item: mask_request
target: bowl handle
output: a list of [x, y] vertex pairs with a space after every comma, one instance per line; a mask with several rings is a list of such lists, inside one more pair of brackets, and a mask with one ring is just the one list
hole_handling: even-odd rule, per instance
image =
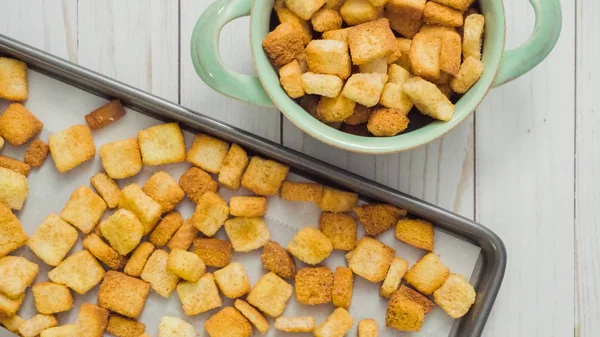
[[499, 86], [515, 79], [530, 71], [547, 57], [554, 47], [560, 35], [562, 23], [562, 14], [559, 0], [529, 0], [535, 12], [535, 23], [533, 31], [530, 37], [519, 47], [504, 52], [499, 71], [492, 85], [494, 87]]
[[217, 0], [208, 7], [199, 18], [193, 30], [191, 42], [191, 52], [192, 60], [195, 70], [199, 76], [208, 86], [221, 93], [230, 97], [265, 107], [274, 107], [273, 103], [266, 93], [257, 76], [242, 74], [226, 69], [219, 55], [219, 40], [221, 29], [228, 23], [237, 18], [250, 15], [253, 0]]

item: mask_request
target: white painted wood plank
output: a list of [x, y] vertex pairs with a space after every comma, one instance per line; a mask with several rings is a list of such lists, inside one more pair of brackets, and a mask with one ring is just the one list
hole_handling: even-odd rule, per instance
[[[574, 1], [563, 1], [563, 28], [560, 40], [550, 57], [529, 74], [500, 88], [492, 90], [476, 114], [476, 200], [477, 220], [495, 231], [503, 238], [508, 250], [508, 264], [504, 282], [486, 329], [485, 336], [572, 336], [574, 327], [574, 246], [573, 242], [574, 200], [574, 120], [573, 116], [574, 98]], [[527, 38], [535, 19], [527, 1], [506, 1], [509, 48]]]
[[[190, 47], [191, 35], [197, 20], [206, 7], [214, 1], [208, 0], [181, 0], [180, 6], [181, 14], [181, 104], [197, 111], [251, 132], [264, 138], [278, 142], [280, 141], [280, 114], [278, 110], [258, 107], [248, 103], [237, 101], [218, 93], [206, 85], [196, 74], [191, 60]], [[254, 67], [250, 50], [249, 33], [249, 18], [245, 17], [236, 20], [225, 26], [221, 33], [220, 42], [220, 51], [224, 64], [236, 71], [249, 74], [254, 73]]]

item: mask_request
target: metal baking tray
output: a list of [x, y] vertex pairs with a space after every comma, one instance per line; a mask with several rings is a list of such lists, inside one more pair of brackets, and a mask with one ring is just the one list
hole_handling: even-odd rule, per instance
[[[118, 98], [126, 107], [161, 120], [170, 120], [179, 122], [184, 129], [194, 132], [203, 132], [228, 141], [237, 143], [252, 153], [271, 158], [290, 166], [294, 174], [333, 186], [359, 193], [363, 200], [385, 202], [405, 209], [410, 213], [434, 222], [437, 230], [471, 243], [480, 248], [480, 253], [470, 280], [477, 292], [477, 299], [468, 314], [461, 319], [455, 321], [449, 336], [480, 336], [483, 330], [503, 280], [507, 261], [506, 250], [502, 240], [493, 232], [480, 224], [426, 202], [387, 187], [252, 134], [132, 87], [66, 61], [0, 34], [0, 55], [19, 59], [27, 63], [30, 69], [103, 98]], [[0, 337], [4, 335], [0, 327]]]

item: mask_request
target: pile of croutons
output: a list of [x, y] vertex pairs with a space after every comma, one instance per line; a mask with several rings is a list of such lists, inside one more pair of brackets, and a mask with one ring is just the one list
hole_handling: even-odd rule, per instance
[[394, 136], [407, 129], [409, 123], [408, 114], [414, 106], [423, 114], [437, 120], [449, 121], [454, 113], [454, 105], [450, 100], [454, 93], [465, 94], [484, 72], [481, 57], [484, 18], [473, 5], [473, 0], [275, 0], [274, 9], [280, 24], [264, 38], [262, 45], [273, 66], [279, 69], [280, 83], [290, 98], [298, 99], [299, 104], [314, 117], [331, 126], [346, 132], [362, 136]]
[[[457, 318], [466, 314], [476, 298], [475, 290], [462, 276], [450, 273], [434, 252], [434, 228], [429, 221], [408, 217], [406, 211], [387, 204], [358, 205], [358, 195], [313, 183], [287, 181], [289, 166], [257, 156], [249, 156], [243, 148], [205, 134], [198, 134], [188, 150], [178, 123], [161, 124], [139, 132], [137, 138], [116, 141], [100, 146], [99, 151], [104, 172], [91, 177], [89, 186], [79, 186], [59, 213], [48, 215], [29, 238], [12, 210], [21, 210], [28, 193], [27, 176], [30, 166], [40, 167], [48, 148], [58, 171], [66, 172], [95, 157], [96, 149], [92, 132], [122, 118], [126, 112], [118, 101], [113, 101], [86, 115], [87, 125], [77, 125], [51, 135], [47, 145], [39, 140], [31, 142], [24, 162], [3, 156], [0, 164], [0, 324], [24, 337], [101, 337], [105, 332], [120, 337], [145, 337], [146, 325], [138, 320], [144, 308], [150, 289], [166, 299], [176, 292], [186, 316], [194, 316], [217, 309], [205, 322], [204, 327], [210, 337], [247, 337], [252, 335], [254, 326], [262, 335], [268, 331], [271, 323], [263, 315], [274, 318], [275, 329], [287, 332], [311, 332], [318, 337], [341, 337], [354, 326], [354, 320], [350, 314], [355, 274], [373, 283], [381, 283], [380, 295], [389, 299], [385, 325], [404, 331], [419, 331], [427, 313], [437, 304], [452, 317]], [[271, 240], [270, 230], [264, 220], [268, 207], [268, 197], [277, 196], [289, 202], [309, 202], [317, 204], [322, 212], [317, 228], [307, 227], [297, 232], [285, 248]], [[20, 103], [12, 103], [0, 117], [0, 134], [11, 146], [23, 145], [40, 132], [42, 123]], [[25, 64], [0, 57], [0, 98], [22, 100], [27, 99], [27, 77]], [[120, 189], [116, 181], [137, 175], [143, 167], [186, 162], [192, 166], [177, 180], [163, 170], [155, 173], [141, 186], [134, 183]], [[396, 239], [428, 252], [412, 267], [390, 247], [377, 240], [377, 236], [395, 226]], [[313, 316], [291, 317], [282, 316], [293, 293], [299, 303], [310, 306], [331, 303], [337, 308], [319, 325]], [[251, 252], [262, 248], [261, 261], [266, 271], [255, 285], [251, 284], [244, 265], [232, 260], [232, 252]], [[195, 337], [197, 332], [191, 324], [178, 317], [163, 317], [158, 325], [159, 337]], [[73, 309], [73, 293], [85, 295], [99, 284], [97, 302], [80, 305], [76, 323], [60, 325], [55, 315]], [[44, 263], [54, 268], [47, 273], [48, 282], [35, 282], [40, 266], [13, 252], [25, 245]], [[37, 315], [26, 320], [17, 315], [29, 285], [32, 289]], [[334, 270], [321, 265], [334, 250], [347, 251], [347, 266], [339, 266]], [[379, 327], [374, 319], [364, 319], [357, 323], [359, 337], [377, 336]], [[233, 190], [243, 187], [254, 194], [231, 197], [228, 203], [218, 194], [220, 186]], [[176, 208], [185, 197], [194, 202], [197, 208], [190, 218], [184, 219]], [[69, 253], [79, 238], [79, 232], [83, 233], [83, 250]], [[357, 240], [357, 222], [362, 223], [367, 235]], [[222, 295], [235, 300], [233, 306], [223, 306]], [[228, 240], [214, 238], [223, 226]], [[20, 96], [12, 94], [10, 90], [21, 87], [24, 91]], [[309, 266], [297, 269], [296, 259]]]

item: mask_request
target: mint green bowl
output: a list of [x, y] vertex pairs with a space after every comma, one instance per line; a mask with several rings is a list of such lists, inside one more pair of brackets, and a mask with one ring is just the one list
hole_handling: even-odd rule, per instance
[[[529, 39], [516, 49], [504, 51], [505, 39], [505, 11], [501, 0], [479, 0], [482, 12], [486, 20], [485, 35], [482, 59], [484, 66], [484, 72], [479, 80], [456, 104], [455, 114], [449, 122], [436, 121], [410, 132], [391, 137], [365, 137], [348, 134], [332, 128], [312, 117], [284, 92], [279, 83], [278, 75], [270, 63], [260, 43], [269, 31], [273, 0], [217, 0], [205, 10], [198, 20], [192, 34], [191, 47], [192, 60], [196, 71], [203, 81], [215, 90], [230, 97], [266, 107], [276, 107], [295, 125], [313, 137], [323, 142], [349, 151], [376, 154], [399, 152], [431, 142], [454, 128], [475, 110], [490, 89], [510, 81], [528, 72], [543, 60], [555, 46], [560, 34], [562, 18], [559, 0], [529, 0], [535, 11], [536, 19], [534, 29]], [[250, 43], [258, 76], [237, 73], [227, 69], [223, 64], [219, 55], [219, 34], [224, 25], [236, 18], [251, 15], [250, 28]]]

